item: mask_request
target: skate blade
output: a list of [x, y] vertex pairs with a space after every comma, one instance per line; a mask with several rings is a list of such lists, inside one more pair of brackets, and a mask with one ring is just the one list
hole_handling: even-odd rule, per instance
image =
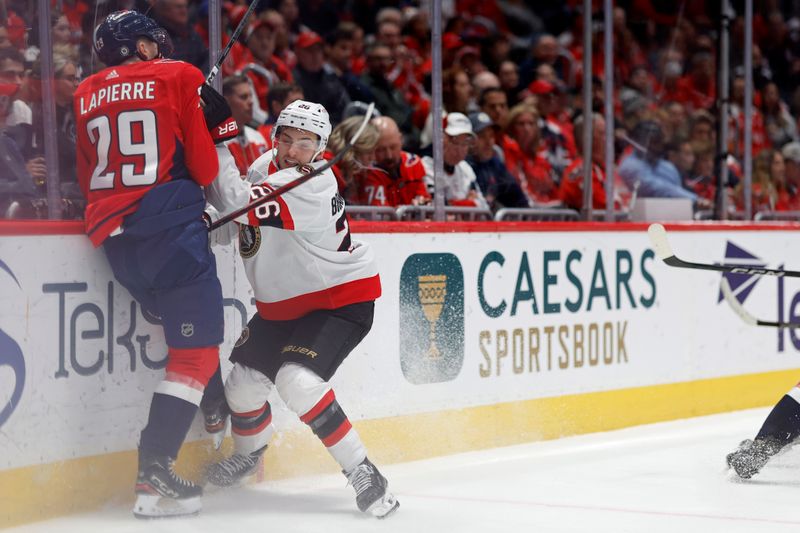
[[211, 434], [212, 439], [212, 443], [215, 450], [219, 450], [223, 443], [231, 423], [231, 419], [230, 416], [227, 416], [223, 426], [221, 430], [217, 432]]
[[387, 492], [382, 498], [378, 500], [369, 507], [367, 508], [366, 512], [379, 519], [385, 519], [394, 513], [400, 506], [399, 502], [393, 494]]
[[153, 519], [177, 517], [198, 515], [202, 508], [202, 500], [200, 496], [179, 500], [158, 495], [144, 494], [139, 494], [134, 505], [133, 512], [135, 517], [141, 519]]

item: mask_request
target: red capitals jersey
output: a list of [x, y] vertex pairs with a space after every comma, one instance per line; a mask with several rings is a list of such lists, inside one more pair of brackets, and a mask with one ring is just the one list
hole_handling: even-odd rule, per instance
[[125, 216], [136, 211], [139, 201], [153, 186], [175, 179], [192, 179], [201, 185], [208, 185], [218, 173], [217, 155], [199, 103], [198, 89], [204, 81], [202, 73], [195, 67], [183, 62], [160, 59], [106, 68], [81, 83], [74, 96], [77, 136], [77, 168], [79, 183], [87, 201], [85, 220], [86, 231], [95, 246], [99, 246], [107, 236], [120, 226]]
[[398, 170], [398, 177], [393, 177], [387, 172], [381, 169], [371, 169], [359, 176], [358, 191], [358, 203], [364, 205], [397, 207], [403, 205], [411, 205], [416, 197], [421, 196], [426, 199], [430, 198], [424, 180], [426, 173], [422, 160], [419, 156], [406, 152], [401, 152], [401, 160]]
[[246, 175], [249, 167], [252, 163], [268, 150], [268, 146], [267, 142], [260, 132], [245, 124], [238, 136], [225, 143], [232, 155], [239, 171], [241, 175]]

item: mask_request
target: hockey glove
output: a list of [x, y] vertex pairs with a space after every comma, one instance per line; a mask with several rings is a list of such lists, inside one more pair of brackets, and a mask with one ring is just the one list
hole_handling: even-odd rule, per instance
[[231, 110], [225, 98], [208, 84], [203, 84], [200, 89], [200, 96], [203, 102], [203, 111], [209, 131], [214, 142], [217, 144], [236, 137], [240, 133], [236, 121], [233, 119]]

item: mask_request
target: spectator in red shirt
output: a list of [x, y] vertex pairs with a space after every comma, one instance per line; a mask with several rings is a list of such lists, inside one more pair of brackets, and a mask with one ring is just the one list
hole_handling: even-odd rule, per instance
[[[564, 204], [570, 208], [580, 210], [583, 205], [583, 137], [584, 117], [582, 115], [576, 119], [574, 127], [579, 155], [565, 171], [560, 184], [559, 195]], [[601, 114], [593, 113], [592, 140], [592, 209], [606, 209], [605, 174], [604, 169], [605, 121]], [[628, 190], [619, 177], [615, 175], [615, 194], [614, 205], [615, 209], [620, 209], [626, 203], [630, 196]]]
[[539, 116], [535, 107], [527, 104], [519, 104], [511, 109], [508, 115], [508, 121], [505, 131], [514, 142], [506, 145], [505, 154], [505, 163], [510, 172], [518, 179], [524, 191], [533, 204], [543, 205], [559, 203], [558, 188], [558, 179], [541, 148], [541, 133], [539, 125]]
[[706, 52], [698, 52], [692, 56], [689, 74], [681, 78], [677, 85], [679, 93], [677, 99], [692, 109], [708, 109], [712, 107], [716, 96], [715, 78], [716, 74], [713, 56]]
[[419, 205], [427, 203], [431, 200], [424, 181], [426, 171], [419, 156], [402, 150], [403, 136], [395, 121], [389, 117], [383, 116], [371, 120], [380, 133], [375, 149], [375, 166], [359, 177], [358, 194], [359, 203], [367, 205], [396, 207], [403, 205]]

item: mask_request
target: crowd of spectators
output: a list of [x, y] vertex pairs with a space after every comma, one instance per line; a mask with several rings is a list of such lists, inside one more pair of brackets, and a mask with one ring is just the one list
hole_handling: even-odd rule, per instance
[[[583, 200], [583, 83], [592, 83], [592, 152], [593, 209], [606, 208], [605, 181], [615, 180], [614, 209], [627, 210], [634, 196], [690, 198], [698, 210], [712, 207], [717, 195], [717, 59], [718, 1], [618, 0], [613, 12], [615, 174], [610, 178], [605, 174], [604, 65], [603, 14], [598, 5], [593, 15], [591, 72], [583, 72], [583, 1], [537, 2], [518, 0], [453, 0], [443, 2], [442, 71], [444, 116], [436, 120], [431, 113], [431, 37], [428, 2], [371, 0], [263, 0], [223, 65], [223, 92], [243, 133], [229, 145], [241, 171], [271, 146], [272, 124], [283, 107], [299, 97], [324, 104], [336, 129], [325, 158], [341, 148], [369, 102], [375, 102], [378, 115], [353, 153], [336, 167], [342, 194], [350, 204], [379, 206], [422, 205], [431, 202], [433, 191], [432, 133], [434, 120], [444, 123], [442, 192], [448, 205], [496, 209], [504, 207], [567, 207], [580, 210]], [[800, 140], [797, 119], [800, 113], [800, 9], [796, 3], [767, 0], [757, 2], [754, 22], [752, 147], [754, 156], [752, 188], [753, 210], [800, 210]], [[91, 52], [91, 29], [106, 13], [125, 7], [147, 12], [168, 31], [176, 48], [173, 56], [208, 71], [208, 0], [60, 0], [51, 17], [61, 189], [67, 216], [81, 216], [74, 172], [74, 127], [70, 99], [81, 78], [103, 67]], [[42, 155], [41, 54], [39, 48], [35, 3], [6, 0], [0, 27], [0, 153], [9, 164], [0, 181], [0, 207], [4, 216], [43, 216], [37, 200], [43, 198], [46, 169]], [[744, 21], [740, 11], [732, 23], [731, 74], [728, 152], [729, 187], [724, 192], [732, 209], [743, 209], [745, 193], [741, 177], [744, 146]], [[248, 9], [245, 0], [223, 1], [223, 46]]]

